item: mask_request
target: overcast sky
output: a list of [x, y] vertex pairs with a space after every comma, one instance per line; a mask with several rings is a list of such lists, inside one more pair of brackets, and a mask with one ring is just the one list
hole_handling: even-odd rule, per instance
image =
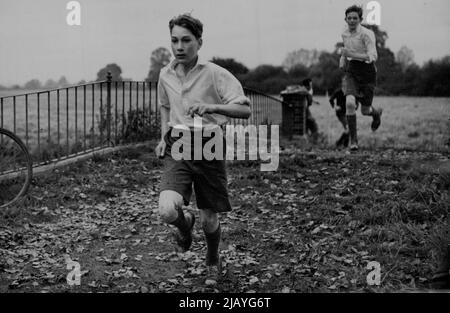
[[[65, 20], [69, 12], [66, 8], [68, 0], [0, 0], [0, 84], [9, 85], [16, 83], [22, 84], [35, 77], [43, 82], [50, 78], [57, 80], [64, 74], [70, 82], [95, 79], [97, 71], [108, 63], [115, 62], [121, 66], [124, 78], [143, 80], [148, 73], [151, 52], [161, 46], [170, 48], [168, 20], [179, 13], [190, 12], [204, 23], [204, 44], [199, 54], [208, 59], [214, 56], [234, 58], [252, 69], [260, 64], [280, 65], [288, 52], [302, 48], [332, 51], [335, 43], [340, 40], [340, 34], [345, 24], [343, 19], [345, 8], [354, 3], [365, 6], [370, 1], [340, 0], [81, 0], [81, 26], [69, 26]], [[381, 6], [381, 29], [388, 32], [387, 45], [395, 54], [403, 44], [414, 50], [415, 60], [419, 65], [432, 58], [438, 58], [450, 53], [450, 0], [378, 0]]]

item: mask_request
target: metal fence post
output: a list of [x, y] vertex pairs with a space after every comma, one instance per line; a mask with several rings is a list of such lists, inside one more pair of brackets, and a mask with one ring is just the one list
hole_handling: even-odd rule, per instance
[[112, 77], [111, 72], [108, 72], [107, 75], [107, 137], [108, 145], [110, 144], [111, 140], [111, 87]]

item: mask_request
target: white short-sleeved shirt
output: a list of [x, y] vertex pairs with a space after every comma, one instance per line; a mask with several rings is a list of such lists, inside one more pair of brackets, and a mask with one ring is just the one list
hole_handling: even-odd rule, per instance
[[[189, 104], [199, 103], [214, 104], [221, 104], [226, 105], [232, 103], [237, 103], [246, 105], [250, 105], [250, 101], [245, 95], [241, 84], [229, 71], [211, 62], [206, 62], [198, 58], [197, 64], [187, 73], [186, 77], [181, 80], [176, 73], [175, 68], [178, 60], [174, 60], [162, 69], [160, 73], [158, 85], [158, 105], [170, 109], [170, 116], [168, 125], [172, 127], [179, 125], [186, 126], [190, 128], [194, 128], [194, 118], [187, 114], [187, 109]], [[208, 126], [223, 125], [228, 122], [228, 117], [217, 113], [207, 114], [202, 115], [202, 123], [203, 127]]]

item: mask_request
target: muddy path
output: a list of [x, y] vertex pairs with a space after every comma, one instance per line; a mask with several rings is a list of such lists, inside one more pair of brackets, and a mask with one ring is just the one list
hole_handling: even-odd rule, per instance
[[[190, 252], [175, 253], [170, 227], [163, 225], [157, 213], [158, 187], [161, 161], [154, 158], [151, 149], [130, 149], [58, 169], [35, 178], [28, 198], [22, 206], [2, 212], [0, 219], [0, 292], [321, 292], [390, 291], [428, 289], [431, 276], [439, 264], [441, 247], [449, 242], [450, 172], [448, 154], [396, 151], [363, 151], [353, 154], [331, 150], [300, 151], [291, 147], [282, 151], [279, 169], [274, 172], [261, 172], [257, 161], [235, 161], [229, 164], [229, 190], [234, 211], [221, 217], [223, 236], [221, 247], [224, 263], [223, 276], [215, 285], [207, 286], [203, 283], [205, 246], [201, 225], [195, 225], [193, 246]], [[369, 285], [367, 280], [370, 270], [365, 267], [371, 260], [380, 263], [380, 285]], [[69, 286], [67, 278], [74, 268], [67, 267], [71, 260], [79, 263], [80, 285]], [[198, 214], [194, 203], [188, 209]]]

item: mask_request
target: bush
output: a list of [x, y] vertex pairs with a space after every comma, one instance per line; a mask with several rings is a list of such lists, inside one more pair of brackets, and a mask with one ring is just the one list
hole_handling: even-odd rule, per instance
[[160, 120], [156, 118], [155, 114], [150, 115], [148, 110], [139, 109], [135, 110], [129, 111], [126, 119], [124, 127], [125, 131], [120, 138], [120, 140], [125, 142], [142, 141], [154, 139], [160, 137]]

